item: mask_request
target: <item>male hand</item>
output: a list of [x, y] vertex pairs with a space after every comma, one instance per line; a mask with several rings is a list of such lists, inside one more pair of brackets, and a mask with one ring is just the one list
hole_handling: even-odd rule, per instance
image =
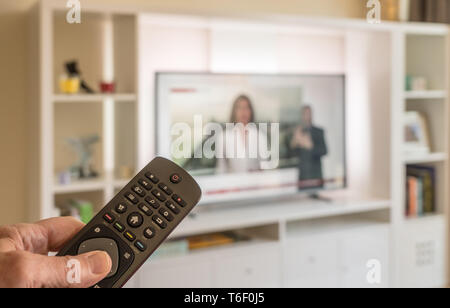
[[312, 150], [314, 146], [311, 136], [308, 134], [303, 134], [302, 138], [301, 139], [301, 147], [307, 150]]
[[298, 127], [295, 131], [293, 139], [290, 145], [294, 148], [300, 148], [308, 150], [311, 150], [314, 146], [312, 139], [310, 135], [306, 133], [304, 133], [302, 127]]
[[[0, 227], [0, 288], [86, 288], [94, 285], [106, 277], [111, 270], [112, 262], [107, 252], [96, 251], [77, 256], [53, 257], [46, 256], [50, 252], [56, 252], [63, 247], [65, 243], [76, 235], [85, 225], [72, 217], [47, 219], [34, 224], [22, 224]], [[77, 260], [80, 265], [80, 283], [74, 283], [67, 279], [67, 274], [70, 269], [68, 265], [68, 260]]]

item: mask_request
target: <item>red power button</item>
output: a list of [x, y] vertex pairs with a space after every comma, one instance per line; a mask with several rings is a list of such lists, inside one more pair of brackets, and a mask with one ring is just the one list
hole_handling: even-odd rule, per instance
[[176, 174], [172, 174], [170, 177], [170, 181], [175, 184], [176, 184], [180, 183], [182, 179], [180, 175]]

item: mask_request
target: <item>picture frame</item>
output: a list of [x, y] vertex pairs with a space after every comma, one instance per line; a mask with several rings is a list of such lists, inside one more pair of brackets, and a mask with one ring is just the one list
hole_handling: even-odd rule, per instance
[[423, 113], [416, 111], [409, 111], [405, 113], [404, 122], [404, 151], [405, 155], [412, 156], [425, 155], [431, 153], [431, 148], [429, 136], [429, 132], [427, 123], [425, 115]]

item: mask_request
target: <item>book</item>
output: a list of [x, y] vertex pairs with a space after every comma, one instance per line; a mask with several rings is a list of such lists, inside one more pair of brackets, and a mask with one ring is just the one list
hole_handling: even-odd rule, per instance
[[189, 249], [192, 250], [216, 246], [221, 246], [233, 243], [235, 242], [235, 238], [231, 236], [221, 233], [216, 233], [218, 234], [213, 234], [197, 236], [192, 237], [188, 239], [189, 243]]
[[407, 167], [407, 180], [406, 215], [410, 217], [423, 216], [427, 214], [434, 213], [436, 209], [435, 200], [435, 167], [412, 165]]
[[409, 217], [413, 217], [417, 216], [417, 178], [410, 176], [408, 178], [408, 192], [409, 198], [408, 211], [408, 215]]
[[419, 216], [419, 217], [424, 215], [423, 188], [423, 182], [422, 178], [418, 177], [416, 179], [416, 194], [417, 216]]
[[428, 166], [412, 165], [407, 167], [407, 172], [408, 176], [413, 176], [417, 178], [421, 179], [423, 186], [422, 193], [423, 195], [421, 199], [423, 200], [423, 214], [431, 213], [435, 212], [436, 208], [436, 202], [435, 197], [436, 199], [435, 184], [435, 168]]

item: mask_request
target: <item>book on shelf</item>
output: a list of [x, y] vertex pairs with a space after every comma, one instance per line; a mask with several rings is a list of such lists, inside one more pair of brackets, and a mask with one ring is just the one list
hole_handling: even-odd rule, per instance
[[406, 215], [408, 217], [421, 217], [435, 212], [436, 208], [435, 183], [435, 167], [412, 165], [407, 167]]
[[159, 258], [183, 256], [189, 254], [189, 252], [194, 251], [205, 248], [219, 247], [243, 241], [249, 241], [249, 237], [247, 236], [236, 234], [232, 232], [224, 232], [222, 233], [218, 233], [202, 235], [197, 235], [179, 239], [173, 239], [168, 241], [164, 243], [155, 251], [151, 257], [153, 259]]
[[217, 234], [212, 234], [196, 236], [190, 237], [188, 240], [189, 244], [189, 248], [190, 250], [194, 250], [204, 248], [220, 246], [226, 245], [234, 243], [237, 239], [229, 234], [223, 233], [215, 233]]

